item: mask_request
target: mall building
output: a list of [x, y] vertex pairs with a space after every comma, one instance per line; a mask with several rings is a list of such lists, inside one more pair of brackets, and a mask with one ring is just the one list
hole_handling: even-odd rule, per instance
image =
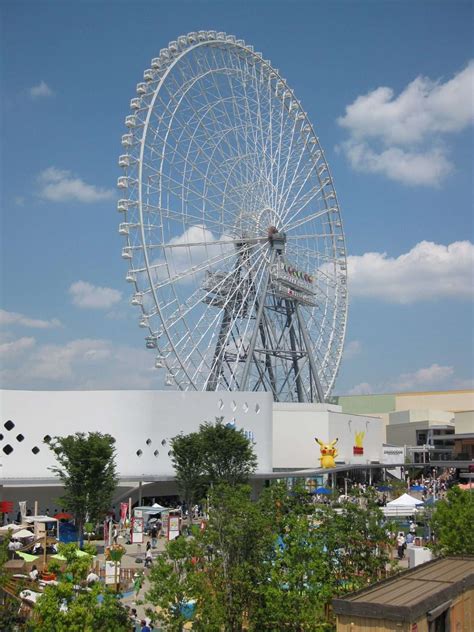
[[47, 443], [51, 437], [95, 431], [112, 435], [116, 441], [116, 460], [119, 483], [115, 502], [131, 497], [134, 503], [146, 497], [160, 497], [178, 494], [171, 459], [170, 440], [180, 433], [186, 434], [198, 429], [201, 423], [223, 417], [223, 422], [243, 431], [253, 443], [259, 464], [252, 484], [257, 489], [270, 478], [300, 476], [323, 482], [328, 478], [319, 461], [320, 451], [315, 438], [327, 444], [337, 439], [337, 471], [364, 469], [372, 476], [372, 469], [384, 464], [402, 464], [411, 452], [415, 461], [443, 459], [457, 455], [466, 460], [474, 459], [474, 391], [461, 391], [344, 397], [336, 397], [324, 404], [274, 403], [269, 393], [259, 392], [99, 391], [38, 391], [4, 390], [0, 392], [1, 404], [0, 435], [0, 472], [1, 500], [37, 502], [39, 511], [59, 509], [60, 486], [51, 469], [56, 462]]
[[398, 446], [406, 446], [407, 452], [406, 456], [418, 464], [429, 461], [474, 460], [474, 390], [464, 390], [398, 393], [392, 394], [332, 397], [331, 401], [341, 406], [342, 411], [348, 413], [373, 415], [381, 420], [384, 426], [385, 440], [387, 444]]

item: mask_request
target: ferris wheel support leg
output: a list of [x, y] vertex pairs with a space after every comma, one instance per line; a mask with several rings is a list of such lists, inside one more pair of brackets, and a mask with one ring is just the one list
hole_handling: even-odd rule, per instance
[[214, 354], [212, 366], [212, 371], [206, 387], [206, 391], [214, 391], [217, 389], [218, 381], [222, 371], [224, 348], [225, 341], [232, 322], [232, 318], [227, 310], [225, 310], [222, 321]]
[[313, 378], [316, 388], [318, 399], [319, 402], [324, 403], [324, 395], [321, 384], [319, 380], [317, 369], [314, 358], [312, 352], [309, 338], [304, 320], [301, 314], [297, 303], [295, 301], [295, 310], [297, 317], [299, 326], [302, 334], [308, 357]]
[[262, 297], [257, 310], [256, 317], [255, 327], [254, 327], [248, 349], [247, 356], [243, 372], [240, 386], [240, 390], [244, 392], [247, 388], [251, 365], [254, 357], [255, 348], [258, 334], [259, 334], [262, 317], [266, 299], [267, 292], [270, 280], [270, 270], [276, 255], [276, 250], [272, 248], [271, 252], [270, 261], [261, 293]]
[[296, 338], [293, 321], [293, 315], [295, 311], [296, 306], [292, 310], [290, 301], [285, 301], [286, 311], [287, 315], [290, 338], [291, 348], [294, 355], [292, 361], [293, 369], [295, 376], [298, 399], [299, 402], [305, 402], [301, 381], [301, 377], [297, 359], [296, 354], [297, 349]]

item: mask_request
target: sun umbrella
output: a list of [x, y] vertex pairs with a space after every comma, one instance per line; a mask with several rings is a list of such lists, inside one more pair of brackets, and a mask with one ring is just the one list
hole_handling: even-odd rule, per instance
[[415, 491], [422, 491], [426, 489], [427, 488], [423, 485], [414, 485], [410, 487], [410, 490]]
[[73, 516], [69, 513], [63, 512], [61, 512], [54, 515], [54, 517], [58, 520], [69, 520], [73, 519]]
[[16, 554], [21, 557], [24, 561], [29, 562], [33, 562], [40, 558], [39, 557], [22, 551], [16, 551]]
[[30, 531], [26, 529], [22, 529], [20, 530], [15, 532], [13, 535], [14, 538], [20, 538], [18, 539], [29, 538], [34, 537], [34, 534]]
[[320, 494], [325, 494], [327, 495], [332, 493], [332, 490], [329, 489], [324, 487], [319, 487], [315, 489], [313, 493]]
[[[89, 556], [91, 555], [87, 553], [86, 552], [79, 549], [77, 549], [76, 552], [76, 557], [80, 557]], [[65, 561], [67, 559], [64, 557], [60, 554], [55, 554], [50, 557], [61, 561]]]
[[472, 482], [468, 482], [470, 483], [460, 484], [457, 486], [462, 490], [467, 490], [474, 489], [474, 483]]

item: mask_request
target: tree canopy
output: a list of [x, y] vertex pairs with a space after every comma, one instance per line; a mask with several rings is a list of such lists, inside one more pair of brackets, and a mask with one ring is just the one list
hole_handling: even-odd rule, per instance
[[346, 502], [336, 509], [330, 506], [315, 506], [303, 488], [288, 490], [284, 484], [274, 484], [264, 491], [257, 502], [250, 500], [250, 487], [241, 485], [232, 486], [223, 483], [210, 490], [209, 520], [203, 532], [195, 528], [193, 537], [169, 543], [165, 552], [156, 562], [151, 573], [151, 589], [147, 596], [153, 604], [159, 606], [159, 620], [170, 630], [181, 630], [187, 617], [191, 617], [195, 631], [224, 632], [272, 632], [278, 628], [294, 632], [320, 632], [333, 629], [329, 608], [332, 598], [373, 582], [386, 574], [389, 567], [389, 538], [382, 524], [383, 514], [369, 494], [354, 502]]
[[253, 449], [252, 442], [247, 438], [242, 430], [237, 430], [232, 426], [223, 423], [223, 418], [217, 418], [214, 424], [207, 422], [200, 425], [199, 431], [185, 435], [181, 434], [173, 438], [171, 442], [172, 452], [172, 460], [176, 473], [176, 478], [180, 492], [189, 506], [204, 497], [209, 487], [224, 483], [232, 485], [245, 483], [257, 466], [257, 459]]
[[435, 535], [434, 549], [436, 553], [444, 555], [474, 555], [474, 492], [462, 490], [456, 486], [448, 490], [445, 498], [437, 502], [431, 519], [431, 527]]
[[86, 587], [85, 580], [91, 565], [92, 557], [80, 557], [76, 556], [77, 548], [75, 544], [59, 544], [59, 551], [66, 560], [61, 572], [61, 564], [57, 562], [50, 562], [49, 569], [57, 572], [58, 584], [45, 587], [44, 592], [35, 605], [33, 616], [28, 629], [36, 631], [53, 630], [57, 632], [108, 632], [112, 630], [116, 632], [127, 632], [130, 628], [130, 623], [127, 612], [115, 593], [102, 583], [98, 582], [91, 587]]
[[91, 523], [101, 520], [109, 509], [117, 483], [115, 460], [115, 440], [111, 435], [94, 432], [89, 434], [78, 433], [64, 437], [56, 437], [49, 442], [49, 446], [55, 455], [58, 465], [51, 468], [60, 478], [64, 486], [64, 493], [60, 500], [65, 508], [74, 514], [80, 538], [86, 517]]

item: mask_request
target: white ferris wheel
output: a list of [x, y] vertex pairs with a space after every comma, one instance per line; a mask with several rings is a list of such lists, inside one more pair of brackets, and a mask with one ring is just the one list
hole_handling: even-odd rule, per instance
[[306, 113], [280, 72], [244, 41], [221, 32], [201, 31], [179, 37], [153, 59], [130, 104], [132, 112], [124, 121], [129, 131], [121, 137], [125, 153], [118, 160], [125, 173], [117, 181], [122, 194], [117, 209], [124, 215], [118, 231], [127, 239], [121, 255], [131, 264], [126, 278], [135, 288], [131, 302], [140, 308], [140, 326], [147, 330], [146, 347], [156, 351], [156, 367], [166, 370], [165, 383], [186, 390], [269, 391], [275, 401], [298, 402], [325, 401], [332, 389], [341, 358], [347, 320], [346, 255], [345, 240], [337, 198], [325, 156]]

